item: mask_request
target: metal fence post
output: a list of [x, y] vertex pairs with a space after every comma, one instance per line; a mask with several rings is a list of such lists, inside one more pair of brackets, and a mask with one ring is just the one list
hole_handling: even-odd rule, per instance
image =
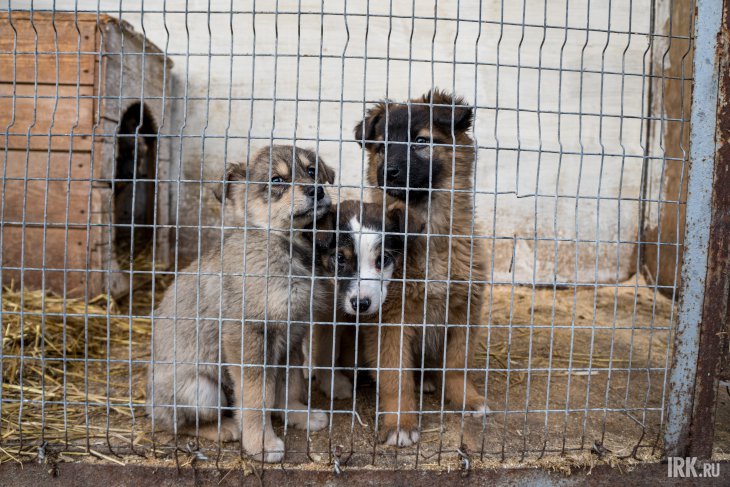
[[727, 71], [730, 0], [696, 0], [694, 83], [692, 98], [690, 162], [687, 202], [684, 260], [682, 268], [681, 302], [674, 342], [674, 356], [671, 370], [665, 437], [666, 456], [696, 456], [707, 458], [711, 456], [718, 368], [721, 356], [721, 345], [728, 337], [720, 335], [727, 321], [730, 256], [730, 149], [726, 143], [730, 134], [729, 112], [730, 75]]
[[701, 331], [692, 420], [690, 427], [689, 455], [708, 459], [712, 454], [716, 405], [719, 375], [723, 358], [727, 359], [730, 327], [730, 147], [730, 43], [730, 0], [724, 0], [721, 29], [717, 38], [716, 52], [718, 60], [719, 85], [716, 118], [716, 143], [710, 239], [708, 250], [708, 269]]

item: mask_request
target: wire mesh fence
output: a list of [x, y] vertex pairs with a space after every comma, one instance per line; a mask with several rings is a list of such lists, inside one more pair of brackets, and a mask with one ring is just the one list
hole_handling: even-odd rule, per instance
[[102, 2], [11, 2], [0, 10], [0, 130], [3, 146], [1, 227], [3, 336], [0, 459], [7, 461], [48, 450], [68, 460], [83, 452], [111, 461], [134, 453], [165, 461], [247, 458], [339, 469], [373, 465], [462, 467], [508, 460], [558, 465], [590, 458], [651, 459], [661, 455], [684, 233], [695, 4], [689, 0], [356, 2]]

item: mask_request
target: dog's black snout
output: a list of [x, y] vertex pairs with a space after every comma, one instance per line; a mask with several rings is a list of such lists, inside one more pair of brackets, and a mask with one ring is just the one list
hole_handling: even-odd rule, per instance
[[400, 174], [400, 168], [396, 166], [388, 166], [387, 169], [387, 177], [388, 181], [394, 181]]
[[361, 312], [365, 312], [369, 308], [371, 303], [370, 299], [366, 297], [358, 299], [359, 298], [355, 296], [351, 298], [351, 304], [354, 310], [358, 310]]
[[314, 198], [316, 194], [316, 199], [319, 200], [323, 198], [324, 196], [324, 189], [320, 186], [316, 186], [312, 185], [314, 186], [308, 186], [305, 191], [308, 197]]

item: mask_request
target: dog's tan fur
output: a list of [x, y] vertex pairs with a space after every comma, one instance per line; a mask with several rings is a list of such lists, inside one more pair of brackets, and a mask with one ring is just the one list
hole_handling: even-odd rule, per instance
[[[319, 310], [310, 308], [311, 303], [328, 302], [319, 295], [325, 293], [318, 281], [310, 279], [315, 265], [311, 234], [295, 230], [312, 228], [314, 200], [318, 202], [317, 216], [329, 210], [329, 199], [315, 194], [320, 185], [333, 180], [333, 173], [313, 152], [289, 146], [275, 146], [262, 149], [251, 160], [248, 169], [242, 163], [229, 166], [221, 197], [225, 202], [225, 223], [247, 226], [226, 231], [223, 244], [180, 273], [154, 313], [152, 364], [149, 371], [148, 391], [149, 411], [157, 427], [220, 441], [241, 440], [245, 451], [268, 462], [280, 461], [283, 457], [283, 443], [272, 429], [269, 411], [272, 407], [303, 411], [288, 414], [289, 424], [314, 430], [326, 427], [328, 417], [319, 411], [307, 414], [302, 395], [304, 391], [301, 368], [289, 368], [287, 378], [274, 365], [302, 365], [301, 344], [308, 329], [307, 325], [287, 324], [287, 320], [307, 322]], [[317, 167], [316, 185], [308, 170]], [[288, 381], [289, 396], [285, 397], [283, 384]], [[232, 417], [221, 411], [221, 406], [233, 412]], [[271, 177], [280, 177], [284, 181], [273, 183]], [[293, 181], [307, 186], [286, 184]]]
[[[468, 358], [475, 345], [472, 339], [467, 350], [468, 326], [482, 323], [481, 309], [486, 277], [486, 253], [482, 240], [469, 237], [482, 233], [474, 221], [474, 209], [472, 189], [473, 169], [476, 159], [474, 143], [468, 133], [471, 123], [471, 110], [463, 106], [463, 101], [441, 92], [436, 91], [412, 100], [416, 104], [449, 105], [445, 107], [434, 107], [431, 115], [428, 106], [412, 105], [409, 117], [413, 141], [416, 134], [434, 138], [434, 142], [458, 145], [462, 147], [433, 146], [432, 158], [441, 164], [439, 176], [431, 182], [431, 187], [442, 191], [431, 192], [429, 206], [427, 197], [408, 204], [409, 213], [417, 215], [427, 223], [425, 233], [442, 235], [417, 238], [409, 242], [406, 263], [407, 268], [405, 298], [408, 305], [401, 310], [400, 291], [391, 290], [393, 298], [383, 310], [382, 319], [384, 323], [426, 324], [425, 351], [427, 362], [452, 369], [443, 375], [445, 396], [457, 410], [472, 410], [479, 413], [488, 411], [483, 397], [463, 369], [468, 366]], [[379, 350], [381, 368], [411, 368], [421, 364], [414, 352], [422, 345], [421, 326], [404, 328], [402, 339], [400, 327], [382, 327], [380, 341], [374, 333], [365, 334], [365, 351], [371, 362], [375, 362]], [[387, 412], [416, 411], [413, 373], [380, 371], [379, 383], [382, 410]], [[356, 127], [355, 134], [358, 141], [384, 141], [385, 135], [376, 122], [385, 119], [386, 106], [391, 116], [398, 110], [408, 110], [405, 104], [382, 102], [370, 109], [365, 120]], [[418, 439], [416, 414], [385, 414], [382, 428], [385, 438], [394, 439], [402, 447]], [[369, 162], [367, 172], [368, 184], [378, 186], [378, 171], [384, 161], [384, 155], [377, 144], [365, 142]], [[404, 199], [387, 194], [386, 203], [391, 207], [406, 205]], [[460, 325], [449, 329], [446, 339], [446, 361], [442, 363], [444, 332], [443, 324]], [[414, 282], [409, 279], [448, 280], [461, 282]], [[374, 196], [376, 201], [383, 201], [382, 190]]]

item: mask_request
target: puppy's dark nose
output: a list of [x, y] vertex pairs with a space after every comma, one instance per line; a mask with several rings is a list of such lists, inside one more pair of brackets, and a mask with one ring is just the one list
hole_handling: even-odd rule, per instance
[[370, 299], [366, 297], [358, 299], [357, 297], [351, 297], [351, 304], [354, 310], [358, 310], [361, 312], [367, 311], [371, 303]]
[[395, 179], [399, 176], [400, 172], [400, 170], [397, 166], [393, 167], [394, 166], [388, 166], [387, 169], [387, 178], [386, 182], [390, 182], [395, 181]]
[[324, 198], [325, 194], [323, 187], [319, 186], [309, 186], [305, 189], [305, 193], [308, 197], [313, 198], [314, 198], [316, 194], [316, 200], [320, 200]]

